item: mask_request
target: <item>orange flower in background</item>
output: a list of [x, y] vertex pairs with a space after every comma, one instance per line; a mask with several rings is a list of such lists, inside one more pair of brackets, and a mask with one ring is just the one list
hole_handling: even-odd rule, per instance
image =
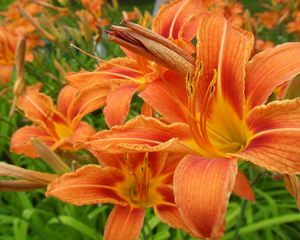
[[[0, 70], [1, 68], [0, 75], [0, 84], [6, 83], [10, 81], [13, 68], [16, 62], [17, 43], [21, 37], [17, 35], [12, 31], [5, 27], [0, 27]], [[27, 51], [25, 56], [25, 60], [28, 61], [32, 61], [33, 57], [33, 54], [29, 51]]]
[[33, 57], [32, 50], [35, 46], [42, 44], [37, 35], [33, 34], [35, 29], [26, 19], [22, 17], [19, 11], [18, 6], [24, 7], [29, 13], [34, 14], [41, 12], [42, 8], [33, 4], [28, 1], [16, 1], [15, 3], [11, 4], [7, 10], [0, 13], [4, 18], [2, 19], [0, 27], [0, 65], [1, 69], [0, 74], [0, 84], [6, 83], [10, 81], [13, 67], [15, 64], [15, 58], [17, 43], [20, 38], [27, 36], [28, 40], [28, 46], [25, 61], [32, 61]]
[[104, 232], [104, 239], [108, 240], [129, 239], [138, 239], [143, 225], [146, 208], [153, 208], [158, 218], [163, 222], [168, 224], [173, 227], [188, 230], [182, 221], [175, 203], [172, 184], [174, 171], [181, 156], [162, 152], [158, 153], [138, 153], [113, 155], [107, 154], [100, 154], [100, 163], [103, 167], [95, 165], [88, 165], [81, 168], [75, 172], [66, 174], [49, 184], [46, 195], [56, 197], [64, 201], [75, 205], [79, 205], [103, 203], [110, 203], [115, 204], [106, 224]]
[[[173, 78], [174, 74], [170, 71], [169, 76], [152, 82], [140, 95], [144, 100], [170, 122], [181, 121], [183, 125], [179, 125], [160, 123], [155, 119], [148, 118], [142, 121], [140, 117], [129, 122], [122, 127], [116, 127], [104, 133], [97, 133], [87, 144], [90, 150], [101, 151], [105, 142], [110, 143], [108, 150], [112, 152], [129, 149], [135, 151], [144, 150], [155, 151], [163, 149], [175, 150], [174, 142], [188, 148], [193, 152], [182, 159], [175, 172], [174, 179], [174, 193], [180, 214], [195, 236], [202, 238], [216, 238], [223, 235], [226, 208], [237, 177], [238, 186], [243, 182], [237, 174], [237, 159], [244, 159], [272, 171], [284, 174], [296, 174], [300, 172], [300, 162], [298, 156], [300, 149], [300, 130], [299, 117], [300, 99], [277, 101], [265, 105], [274, 88], [293, 78], [300, 72], [300, 43], [286, 43], [259, 53], [248, 62], [254, 44], [252, 33], [231, 27], [225, 17], [217, 12], [201, 14], [198, 31], [197, 57], [195, 67], [195, 72], [188, 72], [186, 79], [181, 77]], [[240, 194], [244, 196], [250, 196], [249, 188], [245, 187]], [[172, 139], [173, 144], [169, 144]]]
[[293, 15], [294, 19], [294, 21], [291, 21], [291, 22], [287, 24], [287, 32], [290, 33], [296, 32], [299, 33], [300, 31], [300, 11], [295, 11]]
[[[104, 112], [107, 124], [111, 127], [112, 126], [124, 123], [129, 111], [131, 99], [134, 94], [147, 87], [148, 84], [158, 77], [162, 68], [161, 63], [157, 64], [133, 53], [136, 49], [125, 50], [128, 57], [114, 59], [102, 64], [95, 72], [82, 72], [69, 75], [67, 79], [71, 85], [79, 89], [87, 85], [92, 88], [94, 84], [101, 85], [110, 90], [106, 100], [106, 105]], [[193, 18], [202, 12], [202, 1], [198, 0], [191, 0], [185, 1], [181, 0], [177, 0], [163, 7], [154, 19], [152, 27], [155, 33], [154, 37], [159, 40], [163, 36], [168, 38], [173, 41], [173, 47], [182, 53], [181, 55], [189, 55], [178, 47], [184, 46], [190, 46], [190, 42], [196, 34], [196, 23]], [[129, 24], [128, 28], [137, 28], [147, 35], [147, 31], [140, 26], [127, 22]], [[110, 38], [119, 39], [119, 36], [113, 36], [111, 34]], [[179, 53], [176, 57], [181, 57]]]
[[271, 41], [265, 41], [261, 39], [256, 39], [255, 44], [255, 52], [257, 53], [267, 49], [270, 48], [274, 47], [274, 43]]
[[90, 125], [80, 120], [89, 113], [103, 106], [104, 102], [101, 92], [102, 89], [95, 87], [86, 91], [79, 92], [71, 86], [65, 86], [61, 91], [58, 97], [57, 106], [53, 104], [52, 99], [44, 94], [39, 92], [37, 88], [31, 88], [27, 90], [25, 94], [19, 97], [17, 107], [23, 111], [26, 117], [34, 123], [32, 126], [26, 126], [19, 129], [13, 134], [11, 141], [11, 151], [31, 157], [36, 157], [37, 155], [31, 144], [31, 139], [34, 137], [47, 144], [53, 150], [58, 148], [73, 151], [79, 150], [73, 147], [74, 143], [85, 140], [88, 137], [95, 133], [95, 131]]
[[271, 12], [265, 11], [265, 12], [257, 14], [259, 18], [259, 21], [262, 25], [268, 29], [271, 29], [278, 24], [281, 17], [282, 17], [281, 13], [277, 11], [273, 11]]

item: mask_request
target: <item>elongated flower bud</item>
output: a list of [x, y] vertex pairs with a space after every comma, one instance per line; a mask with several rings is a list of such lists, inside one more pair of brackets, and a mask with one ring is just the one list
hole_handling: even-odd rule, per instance
[[108, 31], [109, 35], [109, 39], [130, 50], [158, 63], [168, 68], [181, 73], [185, 75], [188, 73], [194, 72], [194, 58], [187, 53], [176, 45], [167, 39], [156, 33], [141, 26], [127, 21], [123, 21], [123, 26], [112, 26], [110, 31]]
[[10, 111], [9, 116], [12, 116], [14, 113], [18, 97], [24, 92], [25, 88], [25, 64], [26, 44], [26, 39], [28, 39], [24, 36], [19, 40], [17, 45], [16, 60], [16, 72], [17, 76], [16, 77], [16, 81], [13, 88], [13, 92], [14, 96], [12, 105]]

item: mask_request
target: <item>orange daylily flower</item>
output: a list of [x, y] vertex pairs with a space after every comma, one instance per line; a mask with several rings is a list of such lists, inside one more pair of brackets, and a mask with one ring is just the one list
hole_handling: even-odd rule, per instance
[[287, 31], [288, 33], [292, 33], [294, 32], [299, 33], [300, 31], [300, 11], [295, 11], [293, 15], [294, 17], [294, 21], [291, 21], [291, 22], [287, 24]]
[[28, 41], [28, 46], [25, 59], [27, 61], [32, 61], [33, 57], [32, 50], [35, 46], [42, 44], [38, 38], [32, 33], [35, 29], [26, 19], [22, 17], [19, 11], [18, 6], [22, 6], [27, 11], [31, 14], [36, 14], [41, 12], [42, 8], [33, 4], [26, 0], [27, 1], [17, 1], [9, 6], [9, 8], [5, 11], [0, 13], [4, 17], [1, 22], [0, 29], [0, 65], [1, 69], [0, 74], [0, 84], [6, 83], [11, 80], [11, 75], [13, 67], [15, 63], [16, 48], [18, 40], [27, 35]]
[[[44, 94], [39, 92], [37, 88], [31, 88], [27, 90], [25, 94], [19, 97], [17, 107], [25, 112], [25, 117], [35, 123], [31, 126], [26, 126], [19, 129], [13, 134], [11, 141], [11, 151], [31, 157], [36, 157], [37, 155], [31, 144], [31, 138], [36, 138], [50, 146], [52, 150], [59, 148], [72, 151], [79, 149], [73, 148], [73, 144], [84, 140], [96, 132], [89, 124], [80, 120], [87, 114], [103, 106], [104, 102], [103, 97], [101, 94], [102, 89], [95, 87], [96, 88], [81, 92], [70, 86], [65, 86], [61, 91], [58, 97], [57, 106], [54, 105], [51, 98]], [[105, 96], [106, 92], [103, 93]]]
[[175, 203], [172, 184], [174, 171], [178, 162], [182, 156], [162, 152], [158, 153], [139, 153], [112, 155], [108, 154], [100, 154], [100, 163], [103, 167], [96, 165], [88, 165], [81, 168], [75, 172], [65, 174], [48, 185], [47, 196], [53, 196], [71, 204], [78, 205], [104, 203], [110, 203], [115, 204], [106, 224], [104, 232], [104, 239], [108, 240], [129, 239], [138, 239], [144, 221], [145, 209], [150, 207], [153, 208], [158, 218], [173, 227], [178, 228], [188, 229], [182, 221]]
[[257, 14], [259, 18], [259, 22], [265, 27], [268, 29], [271, 29], [279, 23], [280, 19], [282, 16], [280, 12], [276, 11], [265, 11], [265, 12]]
[[[79, 89], [88, 85], [92, 88], [94, 84], [101, 85], [110, 90], [106, 100], [107, 103], [104, 112], [107, 124], [111, 127], [119, 124], [123, 124], [128, 114], [132, 97], [136, 93], [147, 87], [148, 84], [158, 77], [162, 63], [157, 64], [131, 52], [126, 50], [127, 57], [114, 59], [104, 63], [94, 72], [82, 72], [69, 75], [67, 79], [71, 85]], [[198, 0], [177, 0], [161, 8], [161, 9], [153, 21], [152, 29], [156, 33], [155, 38], [159, 38], [162, 36], [167, 37], [175, 43], [172, 43], [176, 48], [176, 44], [180, 46], [189, 46], [188, 42], [192, 40], [196, 33], [196, 21], [192, 20], [203, 11], [202, 7], [202, 1]], [[138, 28], [140, 30], [147, 33], [145, 29], [131, 23], [127, 22], [130, 27]], [[191, 26], [189, 23], [193, 23]]]
[[[0, 26], [0, 69], [1, 67], [0, 76], [0, 84], [6, 83], [10, 81], [13, 67], [15, 64], [17, 47], [17, 43], [21, 37], [17, 35], [12, 31], [5, 27]], [[27, 51], [25, 58], [26, 61], [31, 61], [33, 58], [32, 52], [31, 54], [30, 51]]]
[[[300, 111], [300, 100], [296, 99], [266, 103], [274, 88], [296, 76], [300, 71], [300, 43], [286, 43], [259, 53], [248, 62], [254, 45], [253, 37], [251, 33], [232, 27], [222, 14], [215, 12], [201, 14], [197, 37], [197, 56], [194, 73], [188, 73], [185, 80], [177, 74], [171, 72], [165, 74], [165, 79], [157, 79], [139, 94], [141, 98], [171, 122], [178, 121], [183, 123], [179, 126], [174, 124], [158, 123], [158, 119], [139, 117], [129, 122], [122, 127], [113, 128], [105, 133], [99, 133], [92, 137], [87, 144], [90, 150], [101, 151], [105, 149], [112, 152], [129, 149], [136, 151], [140, 149], [152, 151], [167, 149], [174, 151], [174, 143], [190, 148], [193, 153], [188, 155], [181, 160], [175, 172], [174, 179], [174, 193], [180, 214], [195, 236], [202, 238], [217, 238], [222, 236], [224, 228], [224, 219], [229, 197], [233, 189], [237, 178], [238, 185], [245, 183], [245, 179], [241, 180], [237, 170], [237, 159], [244, 159], [269, 170], [285, 174], [296, 174], [300, 173], [299, 153], [300, 149], [300, 125], [298, 120]], [[250, 189], [245, 187], [244, 191], [239, 193], [244, 196], [251, 196]], [[167, 145], [164, 145], [172, 140], [173, 144]], [[107, 147], [100, 146], [106, 142]], [[244, 189], [239, 186], [239, 190]]]

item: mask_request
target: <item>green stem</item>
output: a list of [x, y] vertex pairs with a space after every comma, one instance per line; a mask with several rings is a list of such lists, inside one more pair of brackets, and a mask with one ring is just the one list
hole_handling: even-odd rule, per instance
[[242, 223], [244, 216], [245, 210], [248, 202], [246, 201], [248, 200], [243, 200], [241, 209], [238, 220], [237, 221], [237, 222], [234, 232], [232, 239], [233, 240], [237, 240], [239, 236], [239, 231], [242, 224]]
[[[242, 205], [238, 220], [233, 234], [232, 240], [237, 240], [239, 236], [240, 228], [242, 224], [244, 217], [244, 216], [248, 201], [247, 200], [243, 200], [242, 203]], [[256, 183], [258, 183], [259, 182], [263, 175], [263, 173], [259, 173], [256, 177], [251, 183], [252, 188]]]

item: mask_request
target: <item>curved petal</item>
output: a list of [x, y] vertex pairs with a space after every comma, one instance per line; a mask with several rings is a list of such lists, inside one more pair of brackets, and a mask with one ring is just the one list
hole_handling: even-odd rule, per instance
[[131, 84], [137, 81], [143, 77], [142, 73], [139, 69], [139, 67], [134, 59], [124, 57], [122, 58], [115, 58], [101, 64], [101, 65], [96, 71], [92, 72], [82, 72], [70, 74], [67, 78], [68, 82], [73, 86], [78, 89], [84, 89], [87, 85], [91, 86], [95, 84], [104, 87], [110, 87], [117, 86], [125, 84]]
[[69, 85], [67, 85], [61, 90], [58, 96], [57, 103], [57, 110], [62, 114], [65, 116], [67, 116], [67, 112], [70, 104], [75, 97], [78, 93], [78, 90]]
[[38, 92], [38, 90], [33, 88], [32, 88], [28, 90], [27, 90], [24, 95], [20, 96], [18, 99], [17, 107], [24, 111], [25, 115], [25, 117], [29, 119], [34, 122], [38, 123], [43, 126], [47, 127], [50, 121], [49, 116], [52, 116], [55, 110], [55, 108], [51, 98], [48, 96], [42, 93]]
[[286, 188], [289, 192], [295, 199], [295, 201], [299, 211], [300, 211], [300, 181], [297, 175], [285, 175], [284, 178], [284, 183]]
[[70, 122], [72, 122], [72, 127], [75, 127], [82, 118], [89, 113], [94, 111], [104, 106], [108, 92], [108, 89], [100, 86], [94, 85], [83, 90], [77, 95], [69, 105], [68, 111], [67, 113], [67, 117]]
[[174, 181], [174, 186], [175, 200], [179, 209], [180, 214], [186, 224], [191, 230], [196, 237], [203, 238], [216, 238], [223, 235], [224, 227], [225, 215], [230, 195], [233, 189], [235, 179], [237, 172], [237, 163], [235, 159], [210, 159], [192, 155], [188, 155], [180, 162], [175, 172]]
[[271, 171], [275, 171], [282, 174], [299, 174], [300, 172], [300, 128], [294, 129], [286, 128], [284, 129], [278, 129], [267, 131], [262, 132], [255, 135], [252, 138], [249, 142], [244, 151], [232, 155], [249, 161], [257, 165], [265, 168]]
[[119, 125], [123, 124], [128, 114], [129, 113], [131, 100], [133, 96], [137, 89], [137, 87], [132, 85], [125, 85], [111, 91], [108, 95], [106, 99], [106, 106], [103, 111], [107, 125], [111, 127], [115, 125]]
[[[157, 14], [153, 21], [152, 30], [166, 38], [179, 39], [179, 33], [182, 27], [185, 22], [189, 17], [203, 12], [202, 5], [202, 0], [176, 0], [162, 7]], [[187, 40], [191, 40], [195, 36], [197, 27], [197, 22], [193, 22], [190, 26], [190, 30], [188, 35], [186, 34], [185, 36]]]
[[186, 232], [190, 232], [188, 228], [183, 221], [176, 206], [166, 205], [159, 205], [154, 208], [154, 209], [156, 216], [163, 222], [174, 228], [180, 228], [186, 231]]
[[97, 165], [88, 165], [78, 169], [74, 172], [65, 174], [48, 185], [46, 196], [53, 196], [61, 200], [78, 206], [81, 205], [103, 203], [112, 203], [126, 205], [125, 200], [120, 197], [115, 187], [118, 182], [124, 181], [124, 176], [121, 171], [115, 168], [107, 167], [103, 168]]
[[184, 145], [179, 143], [178, 139], [186, 139], [190, 137], [189, 133], [189, 129], [186, 124], [176, 123], [169, 125], [165, 124], [154, 118], [146, 117], [141, 115], [129, 121], [124, 126], [116, 126], [109, 130], [100, 131], [92, 137], [90, 139], [86, 144], [87, 144], [88, 149], [95, 151], [104, 151], [108, 153], [140, 152], [147, 152], [160, 151], [166, 149], [171, 151], [186, 152], [192, 151]]
[[18, 153], [19, 154], [23, 154], [29, 157], [38, 157], [38, 154], [31, 144], [31, 139], [33, 138], [37, 138], [49, 146], [53, 145], [55, 141], [55, 139], [50, 136], [49, 135], [45, 130], [39, 127], [35, 126], [26, 126], [17, 130], [13, 135], [11, 139], [10, 150], [12, 152]]
[[255, 200], [254, 192], [253, 192], [252, 188], [248, 179], [242, 171], [238, 171], [237, 176], [236, 174], [236, 179], [233, 191], [233, 193], [239, 196], [252, 202], [256, 201]]
[[104, 239], [109, 240], [124, 240], [122, 239], [138, 240], [140, 232], [142, 228], [145, 214], [145, 208], [136, 208], [124, 207], [116, 205], [110, 214], [105, 227], [104, 235]]
[[300, 60], [298, 56], [300, 55], [300, 43], [286, 43], [277, 46], [271, 49], [264, 50], [264, 51], [254, 56], [247, 66], [246, 84], [245, 89], [246, 100], [249, 110], [258, 105], [265, 103], [275, 88], [286, 81], [290, 80], [297, 75], [300, 71]]
[[214, 71], [216, 70], [218, 74], [215, 86], [217, 89], [217, 93], [215, 97], [221, 96], [227, 103], [228, 101], [241, 120], [243, 118], [244, 98], [244, 88], [245, 68], [253, 47], [253, 36], [251, 33], [241, 30], [233, 28], [222, 14], [218, 12], [210, 12], [201, 16], [197, 36], [198, 41], [197, 46], [197, 62], [203, 64], [203, 71], [198, 81], [199, 87], [199, 104], [202, 104], [209, 89], [210, 84], [214, 78]]
[[300, 98], [291, 100], [275, 101], [265, 105], [258, 106], [252, 109], [248, 114], [246, 119], [248, 127], [251, 130], [255, 133], [272, 129], [287, 128], [300, 128]]
[[71, 138], [71, 143], [74, 144], [75, 144], [86, 141], [87, 139], [96, 133], [95, 129], [87, 123], [82, 121], [81, 123], [80, 121], [78, 125], [74, 131]]
[[187, 107], [188, 103], [185, 84], [185, 80], [181, 75], [168, 71], [160, 78], [149, 84], [139, 95], [143, 100], [151, 106], [157, 111], [163, 115], [163, 117], [172, 122], [187, 122], [187, 116], [188, 112]]

